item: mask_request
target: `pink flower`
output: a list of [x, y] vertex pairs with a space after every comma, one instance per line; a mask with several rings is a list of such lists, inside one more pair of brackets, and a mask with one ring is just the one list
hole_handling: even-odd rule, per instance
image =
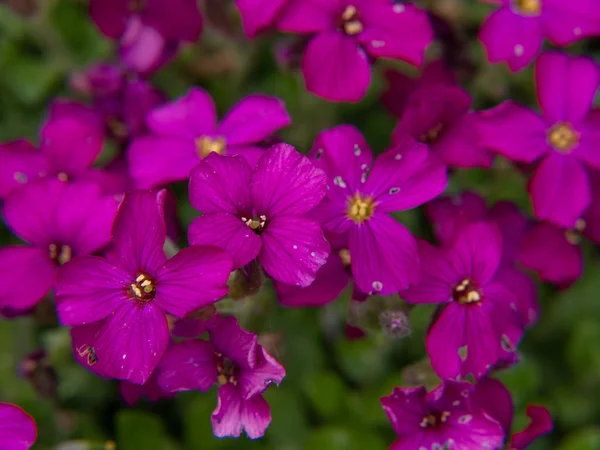
[[264, 151], [260, 144], [264, 140], [280, 129], [290, 124], [291, 120], [282, 101], [276, 98], [260, 95], [252, 95], [243, 99], [231, 109], [218, 125], [215, 106], [208, 92], [194, 87], [184, 96], [152, 111], [147, 117], [147, 123], [152, 135], [139, 138], [133, 141], [128, 150], [128, 159], [132, 176], [138, 188], [149, 188], [187, 179], [191, 171], [201, 160], [211, 153], [231, 155], [241, 154], [254, 166]]
[[524, 68], [536, 57], [542, 46], [544, 37], [548, 38], [556, 46], [567, 46], [579, 40], [592, 36], [600, 35], [600, 11], [596, 0], [479, 0], [484, 2], [498, 5], [498, 9], [491, 14], [485, 21], [482, 26], [479, 37], [486, 49], [490, 62], [506, 62], [512, 71], [518, 71]]
[[231, 270], [231, 258], [221, 250], [211, 247], [191, 247], [181, 250], [168, 261], [163, 250], [166, 234], [163, 212], [165, 191], [157, 193], [151, 192], [137, 192], [126, 194], [113, 225], [112, 246], [105, 259], [93, 256], [80, 257], [63, 266], [59, 274], [56, 290], [57, 312], [62, 325], [77, 327], [98, 327], [90, 332], [90, 339], [76, 346], [75, 351], [85, 359], [88, 367], [101, 375], [143, 384], [149, 379], [167, 347], [169, 336], [166, 312], [180, 319], [192, 311], [221, 299], [228, 291], [226, 283]]
[[37, 438], [37, 432], [35, 420], [18, 406], [7, 403], [0, 403], [0, 447], [4, 450], [27, 450], [33, 446]]
[[433, 33], [426, 12], [412, 5], [381, 0], [289, 0], [278, 16], [276, 25], [280, 30], [293, 33], [314, 35], [307, 48], [303, 60], [302, 69], [307, 89], [316, 95], [332, 101], [342, 101], [357, 102], [364, 96], [369, 86], [371, 77], [371, 58], [385, 58], [402, 60], [419, 67], [423, 62], [425, 49], [433, 41]]
[[245, 33], [249, 38], [253, 38], [263, 30], [272, 26], [278, 13], [288, 0], [235, 0], [235, 4], [240, 12], [242, 20], [242, 25]]
[[218, 437], [239, 437], [244, 430], [251, 439], [259, 438], [263, 435], [271, 420], [270, 407], [261, 395], [271, 383], [279, 385], [285, 375], [285, 369], [257, 343], [257, 335], [241, 329], [235, 317], [224, 317], [209, 328], [210, 341], [198, 340], [186, 341], [173, 345], [167, 352], [158, 369], [158, 383], [166, 392], [174, 392], [198, 389], [207, 392], [216, 382], [220, 385], [218, 395], [218, 405], [212, 415], [213, 433]]

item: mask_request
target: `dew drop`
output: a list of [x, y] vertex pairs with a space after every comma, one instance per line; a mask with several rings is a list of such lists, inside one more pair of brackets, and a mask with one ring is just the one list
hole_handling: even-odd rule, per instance
[[519, 44], [516, 44], [514, 48], [514, 51], [515, 55], [519, 57], [523, 55], [524, 53], [524, 49], [523, 45]]
[[315, 252], [311, 252], [311, 256], [314, 257], [316, 256], [316, 253]]
[[402, 154], [398, 153], [394, 156], [395, 161], [396, 160], [401, 160], [402, 158]]
[[361, 152], [361, 150], [359, 146], [357, 145], [359, 144], [355, 144], [354, 149], [354, 155], [356, 156], [360, 156]]
[[126, 358], [126, 354], [123, 354], [122, 359], [125, 360]]
[[365, 183], [367, 178], [367, 174], [365, 173], [364, 172], [361, 176], [361, 183]]
[[373, 289], [377, 292], [381, 291], [383, 287], [383, 284], [379, 281], [374, 281], [372, 284]]
[[347, 187], [345, 182], [343, 180], [341, 176], [336, 176], [334, 179], [334, 184], [342, 188], [346, 188]]
[[361, 170], [365, 171], [367, 168], [368, 167], [367, 164], [362, 164], [361, 166]]
[[294, 244], [293, 247], [293, 249], [297, 249], [298, 248], [297, 245]]

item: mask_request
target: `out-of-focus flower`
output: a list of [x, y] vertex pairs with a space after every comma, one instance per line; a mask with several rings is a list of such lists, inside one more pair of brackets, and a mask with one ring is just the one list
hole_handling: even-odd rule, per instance
[[304, 287], [312, 283], [318, 270], [326, 261], [330, 247], [319, 224], [306, 215], [323, 199], [326, 189], [326, 175], [290, 145], [279, 144], [264, 152], [254, 169], [240, 156], [229, 157], [210, 153], [192, 172], [189, 188], [191, 205], [204, 214], [192, 222], [188, 230], [190, 242], [195, 245], [214, 245], [224, 249], [233, 256], [234, 268], [242, 267], [257, 258], [267, 274], [277, 281]]
[[315, 141], [310, 156], [317, 166], [325, 170], [329, 184], [326, 197], [313, 214], [321, 223], [326, 231], [343, 236], [348, 240], [348, 247], [352, 260], [351, 269], [356, 285], [361, 292], [369, 293], [392, 294], [417, 281], [419, 269], [416, 241], [407, 228], [387, 214], [415, 208], [439, 195], [447, 185], [446, 167], [428, 154], [427, 146], [408, 138], [378, 157], [373, 164], [372, 151], [359, 131], [351, 126], [342, 125], [322, 132]]
[[161, 399], [166, 399], [171, 398], [176, 394], [164, 392], [159, 385], [157, 381], [157, 371], [155, 371], [148, 381], [142, 385], [129, 382], [130, 381], [121, 381], [119, 387], [119, 391], [123, 399], [128, 406], [132, 406], [137, 403], [140, 399], [145, 398], [151, 402], [155, 402]]
[[76, 348], [77, 353], [86, 358], [88, 367], [99, 374], [140, 384], [146, 383], [166, 350], [169, 334], [166, 312], [181, 319], [192, 311], [221, 299], [227, 292], [226, 282], [231, 271], [231, 258], [221, 250], [213, 247], [191, 247], [181, 250], [168, 261], [162, 249], [167, 235], [164, 219], [164, 203], [165, 191], [160, 192], [137, 192], [126, 194], [113, 224], [111, 247], [105, 258], [92, 256], [80, 257], [65, 265], [59, 273], [56, 290], [57, 312], [62, 325], [75, 327], [96, 325], [97, 329], [88, 341], [81, 342]]
[[8, 450], [27, 450], [33, 446], [37, 438], [37, 433], [36, 424], [33, 418], [22, 409], [15, 405], [7, 403], [0, 403], [0, 448]]
[[128, 157], [132, 177], [139, 188], [147, 188], [160, 186], [170, 182], [185, 180], [189, 177], [191, 169], [195, 167], [201, 159], [212, 153], [231, 155], [241, 154], [254, 166], [264, 151], [260, 143], [278, 130], [290, 124], [291, 120], [282, 101], [276, 98], [260, 95], [252, 95], [243, 99], [231, 109], [218, 125], [214, 103], [209, 94], [203, 90], [194, 87], [184, 96], [151, 112], [147, 118], [147, 124], [153, 135], [142, 137], [133, 141], [128, 150]]
[[553, 52], [546, 52], [539, 57], [535, 67], [537, 93], [542, 112], [541, 116], [525, 107], [508, 101], [490, 110], [480, 113], [478, 122], [482, 146], [496, 151], [503, 156], [513, 161], [530, 163], [540, 160], [529, 184], [529, 190], [535, 216], [565, 228], [572, 228], [591, 203], [590, 186], [585, 166], [600, 168], [600, 110], [592, 110], [593, 101], [600, 82], [600, 69], [591, 59]]
[[251, 439], [259, 438], [263, 435], [271, 420], [270, 407], [261, 395], [272, 383], [279, 385], [285, 375], [285, 370], [257, 341], [257, 335], [241, 329], [235, 317], [224, 317], [209, 328], [210, 340], [184, 341], [174, 345], [167, 351], [158, 369], [158, 383], [166, 392], [174, 392], [198, 389], [202, 391], [208, 391], [215, 383], [219, 383], [218, 404], [212, 415], [213, 433], [218, 437], [239, 437], [244, 430]]
[[350, 2], [343, 0], [321, 0], [317, 2], [308, 2], [304, 0], [289, 0], [281, 10], [276, 21], [276, 26], [282, 31], [313, 36], [306, 49], [303, 60], [302, 69], [307, 89], [313, 93], [328, 100], [356, 102], [364, 96], [370, 84], [371, 76], [371, 58], [387, 58], [405, 61], [416, 66], [422, 65], [426, 48], [433, 41], [433, 33], [426, 12], [410, 4], [391, 2], [387, 0], [357, 0]]
[[474, 222], [464, 228], [454, 245], [449, 248], [438, 249], [423, 241], [418, 242], [422, 269], [419, 283], [399, 295], [410, 303], [438, 303], [445, 306], [430, 328], [426, 340], [426, 347], [433, 368], [440, 378], [463, 378], [470, 374], [477, 378], [481, 377], [509, 351], [514, 351], [526, 326], [519, 310], [520, 297], [512, 291], [512, 284], [504, 284], [505, 280], [497, 275], [501, 272], [502, 244], [501, 236], [496, 226], [485, 222]]
[[242, 19], [242, 25], [245, 33], [249, 38], [253, 38], [263, 30], [272, 26], [277, 15], [288, 0], [235, 0], [235, 4], [239, 11]]
[[473, 386], [469, 383], [446, 380], [436, 388], [428, 393], [424, 387], [412, 388], [395, 388], [391, 395], [381, 398], [381, 403], [398, 437], [396, 441], [390, 446], [390, 450], [443, 449], [499, 449], [505, 439], [505, 433], [497, 420], [472, 404]]
[[103, 196], [98, 186], [92, 183], [77, 182], [69, 183], [54, 179], [46, 179], [33, 182], [11, 193], [5, 200], [3, 210], [4, 221], [12, 231], [30, 245], [16, 245], [0, 248], [0, 307], [23, 311], [35, 306], [55, 285], [57, 269], [76, 256], [91, 254], [104, 248], [110, 242], [110, 232], [119, 202], [113, 197]]
[[524, 68], [536, 57], [542, 46], [544, 37], [548, 38], [556, 46], [567, 46], [579, 40], [592, 36], [600, 35], [600, 10], [595, 0], [575, 0], [567, 2], [563, 0], [479, 0], [483, 2], [498, 5], [498, 9], [493, 12], [483, 23], [479, 36], [486, 50], [490, 62], [506, 62], [512, 71], [518, 71]]

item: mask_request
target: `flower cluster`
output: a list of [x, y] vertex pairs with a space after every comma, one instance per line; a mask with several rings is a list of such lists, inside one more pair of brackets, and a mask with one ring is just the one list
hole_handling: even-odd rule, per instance
[[[479, 32], [490, 62], [505, 61], [516, 71], [535, 59], [535, 86], [540, 108], [537, 112], [509, 100], [489, 110], [473, 110], [473, 100], [443, 60], [430, 61], [416, 80], [388, 70], [389, 87], [381, 101], [398, 119], [387, 149], [374, 153], [356, 125], [340, 124], [320, 131], [306, 155], [281, 140], [277, 133], [294, 123], [282, 99], [257, 93], [242, 98], [219, 120], [211, 94], [198, 86], [171, 100], [146, 78], [169, 61], [183, 42], [197, 41], [203, 20], [194, 0], [90, 0], [90, 16], [103, 34], [118, 41], [119, 64], [98, 63], [71, 77], [71, 89], [88, 97], [87, 104], [65, 99], [54, 101], [41, 127], [38, 146], [22, 139], [0, 144], [0, 195], [3, 221], [21, 243], [0, 248], [0, 312], [4, 317], [32, 314], [41, 303], [52, 305], [62, 326], [70, 327], [74, 359], [101, 378], [120, 380], [122, 396], [130, 406], [143, 396], [153, 401], [190, 390], [207, 391], [218, 385], [218, 402], [211, 418], [216, 437], [263, 437], [272, 417], [264, 393], [271, 384], [280, 385], [287, 372], [240, 317], [224, 313], [223, 304], [250, 297], [271, 282], [281, 306], [314, 308], [332, 302], [351, 284], [351, 306], [384, 297], [402, 301], [403, 310], [386, 310], [379, 316], [389, 335], [405, 336], [409, 329], [407, 311], [421, 304], [437, 304], [425, 341], [428, 360], [439, 381], [438, 387], [399, 387], [380, 401], [397, 435], [392, 450], [522, 449], [553, 428], [549, 412], [542, 406], [528, 406], [531, 423], [524, 431], [512, 433], [513, 405], [510, 393], [493, 375], [519, 362], [518, 344], [540, 314], [535, 279], [566, 289], [583, 274], [582, 235], [600, 244], [600, 111], [592, 106], [600, 84], [600, 68], [593, 60], [556, 51], [539, 52], [543, 37], [560, 46], [600, 33], [600, 9], [590, 0], [563, 2], [556, 0], [492, 1], [498, 6]], [[357, 102], [365, 96], [379, 59], [401, 60], [420, 68], [435, 34], [428, 12], [412, 4], [386, 0], [236, 0], [247, 37], [274, 30], [303, 36], [301, 71], [308, 91], [333, 102]], [[490, 205], [476, 191], [444, 194], [457, 172], [472, 168], [488, 170], [503, 156], [528, 178], [533, 217], [507, 200]], [[20, 408], [2, 403], [0, 407], [0, 448], [29, 448], [36, 439], [35, 424]], [[398, 217], [422, 207], [433, 240], [405, 225]], [[186, 201], [199, 213], [185, 231], [178, 221], [176, 207]], [[175, 183], [185, 183], [189, 199], [175, 198]], [[106, 159], [103, 143], [116, 143], [117, 155]], [[190, 244], [178, 248], [183, 230]], [[349, 323], [356, 334], [367, 332]]]

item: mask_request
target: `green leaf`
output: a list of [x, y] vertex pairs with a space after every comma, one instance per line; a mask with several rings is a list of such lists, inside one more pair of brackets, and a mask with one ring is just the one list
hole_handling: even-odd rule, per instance
[[117, 448], [120, 450], [167, 450], [173, 448], [167, 436], [162, 423], [156, 416], [141, 411], [131, 410], [124, 410], [119, 412], [117, 419]]
[[312, 374], [306, 378], [303, 384], [304, 391], [311, 402], [312, 407], [323, 417], [334, 417], [339, 411], [343, 404], [345, 387], [340, 379], [335, 373], [328, 371], [323, 371]]

